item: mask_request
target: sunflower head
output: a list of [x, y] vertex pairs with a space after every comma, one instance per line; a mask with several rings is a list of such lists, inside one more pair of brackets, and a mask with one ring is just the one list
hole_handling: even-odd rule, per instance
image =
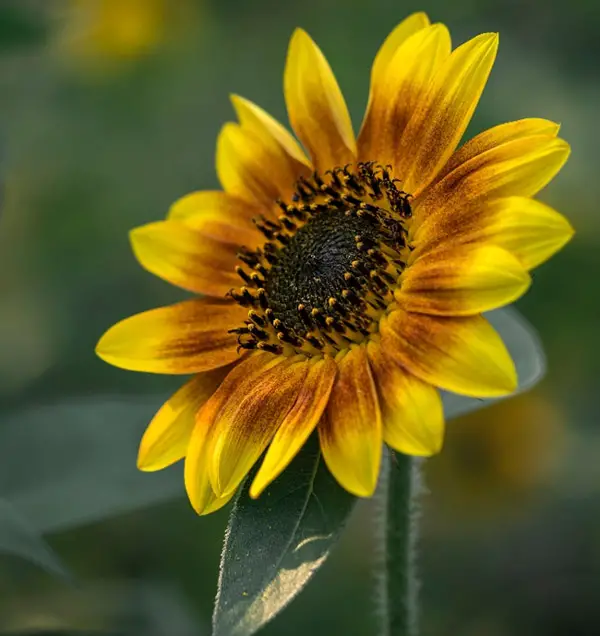
[[479, 398], [511, 394], [517, 383], [514, 365], [500, 338], [481, 313], [514, 301], [530, 286], [529, 272], [568, 242], [573, 229], [560, 214], [532, 198], [560, 169], [570, 152], [555, 123], [541, 119], [527, 119], [495, 126], [456, 149], [481, 95], [497, 52], [497, 35], [483, 34], [452, 50], [448, 30], [418, 12], [401, 23], [384, 42], [373, 64], [368, 108], [356, 139], [344, 99], [325, 57], [304, 30], [292, 35], [284, 76], [284, 91], [291, 125], [309, 157], [289, 132], [258, 106], [236, 95], [232, 100], [240, 123], [225, 123], [217, 143], [217, 172], [224, 190], [193, 192], [174, 203], [166, 219], [132, 231], [133, 252], [147, 270], [202, 297], [139, 314], [114, 325], [100, 340], [96, 352], [108, 362], [127, 369], [163, 373], [195, 374], [157, 413], [142, 439], [138, 463], [143, 470], [156, 470], [185, 457], [185, 483], [192, 505], [201, 514], [225, 505], [261, 454], [265, 454], [249, 493], [256, 498], [289, 463], [316, 428], [325, 462], [340, 484], [355, 495], [370, 496], [376, 487], [383, 441], [402, 453], [426, 456], [441, 450], [444, 424], [439, 388]]
[[65, 7], [64, 28], [60, 35], [59, 44], [64, 53], [74, 58], [78, 63], [99, 64], [137, 58], [149, 53], [162, 43], [166, 35], [165, 30], [172, 17], [167, 0], [68, 0]]
[[244, 326], [230, 331], [237, 334], [240, 349], [268, 351], [279, 355], [336, 356], [355, 344], [365, 343], [378, 332], [379, 320], [394, 301], [393, 295], [397, 280], [406, 264], [409, 252], [405, 223], [412, 215], [408, 195], [397, 186], [386, 168], [373, 162], [359, 163], [353, 171], [350, 165], [334, 168], [324, 175], [314, 172], [309, 178], [300, 177], [290, 203], [278, 201], [282, 214], [274, 221], [266, 217], [252, 219], [255, 225], [265, 238], [263, 245], [255, 250], [241, 249], [238, 255], [243, 264], [235, 268], [245, 285], [228, 293], [240, 306], [251, 307]]

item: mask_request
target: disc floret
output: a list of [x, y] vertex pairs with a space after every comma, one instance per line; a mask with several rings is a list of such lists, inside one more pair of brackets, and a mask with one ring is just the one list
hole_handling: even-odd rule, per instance
[[392, 177], [391, 167], [371, 162], [362, 162], [355, 165], [351, 164], [298, 180], [290, 203], [277, 201], [282, 213], [277, 217], [260, 216], [253, 221], [265, 238], [263, 246], [253, 250], [241, 248], [237, 255], [242, 264], [235, 268], [244, 285], [228, 293], [238, 304], [249, 308], [248, 317], [243, 326], [229, 331], [238, 335], [239, 348], [243, 350], [261, 350], [284, 355], [335, 355], [352, 344], [362, 342], [377, 332], [379, 319], [394, 302], [394, 291], [405, 265], [409, 249], [407, 225], [412, 215], [410, 196], [398, 187], [399, 180]]

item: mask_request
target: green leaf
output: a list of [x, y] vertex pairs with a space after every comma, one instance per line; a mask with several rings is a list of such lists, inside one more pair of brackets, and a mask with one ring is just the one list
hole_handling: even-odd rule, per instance
[[122, 632], [121, 633], [109, 632], [95, 630], [91, 631], [75, 631], [68, 629], [38, 629], [19, 631], [11, 631], [9, 636], [130, 636]]
[[224, 543], [218, 589], [213, 617], [213, 636], [247, 636], [256, 632], [284, 608], [307, 583], [328, 555], [353, 509], [356, 499], [339, 486], [332, 477], [320, 456], [317, 437], [313, 436], [290, 466], [257, 500], [251, 500], [247, 493], [253, 476], [251, 474], [241, 491], [232, 510]]
[[0, 498], [0, 553], [8, 554], [20, 557], [44, 569], [54, 575], [69, 580], [70, 576], [58, 557], [43, 540], [36, 531], [11, 503]]
[[91, 631], [76, 631], [61, 629], [41, 629], [43, 630], [33, 629], [35, 630], [15, 631], [11, 631], [10, 636], [127, 636], [124, 634], [120, 634], [105, 632], [98, 632], [97, 630]]
[[[544, 375], [546, 367], [543, 349], [538, 336], [533, 328], [518, 311], [512, 308], [503, 308], [484, 315], [498, 332], [502, 338], [515, 363], [519, 382], [517, 390], [513, 395], [527, 391], [540, 381]], [[443, 398], [445, 415], [447, 420], [479, 409], [505, 398], [483, 399], [470, 398], [450, 393], [444, 393]]]
[[5, 415], [0, 423], [0, 495], [11, 501], [39, 533], [60, 531], [185, 495], [181, 465], [155, 473], [142, 473], [136, 467], [137, 449], [144, 429], [167, 396], [147, 396], [121, 398], [101, 396], [66, 400], [51, 404], [35, 406]]

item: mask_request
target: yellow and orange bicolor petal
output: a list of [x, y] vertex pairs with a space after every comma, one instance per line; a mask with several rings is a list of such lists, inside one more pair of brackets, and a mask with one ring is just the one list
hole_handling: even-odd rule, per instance
[[396, 175], [403, 180], [403, 189], [417, 196], [427, 184], [431, 182], [456, 148], [472, 116], [488, 78], [496, 55], [498, 44], [498, 34], [487, 33], [476, 37], [457, 48], [442, 64], [432, 81], [426, 96], [419, 100], [400, 142], [397, 146], [393, 163]]
[[[252, 377], [264, 367], [264, 359], [257, 356], [251, 356], [244, 360], [228, 374], [217, 390], [203, 405], [196, 413], [195, 422], [186, 452], [184, 470], [184, 479], [186, 491], [191, 504], [195, 511], [200, 515], [210, 514], [227, 504], [233, 495], [234, 491], [225, 495], [218, 495], [212, 487], [209, 475], [214, 427], [215, 420], [227, 399], [231, 397], [237, 381], [242, 373], [247, 377]], [[223, 387], [226, 387], [226, 395]]]
[[414, 252], [418, 254], [434, 250], [450, 241], [456, 250], [464, 250], [467, 244], [488, 245], [496, 245], [513, 254], [525, 269], [529, 270], [543, 263], [564, 246], [574, 236], [574, 229], [566, 218], [548, 206], [531, 198], [515, 196], [496, 199], [479, 206], [472, 206], [458, 216], [458, 223], [440, 223], [428, 236], [432, 237]]
[[517, 378], [514, 364], [500, 337], [490, 324], [482, 316], [456, 317], [440, 317], [414, 313], [397, 309], [380, 321], [381, 346], [399, 364], [422, 380], [443, 389], [472, 397], [495, 397], [509, 394], [517, 388]]
[[450, 34], [444, 25], [438, 24], [430, 27], [418, 29], [403, 42], [384, 66], [383, 61], [376, 57], [372, 73], [371, 90], [368, 107], [358, 139], [358, 148], [359, 158], [364, 161], [376, 159], [382, 164], [392, 164], [396, 158], [395, 152], [408, 123], [420, 100], [424, 99], [432, 78], [450, 54], [451, 48]]
[[[233, 369], [212, 397], [199, 412], [197, 428], [202, 436], [208, 434], [208, 441], [201, 447], [206, 450], [208, 461], [207, 475], [213, 490], [219, 497], [226, 497], [234, 491], [267, 446], [278, 428], [295, 403], [308, 370], [308, 363], [301, 357], [288, 358], [265, 353], [255, 353]], [[191, 478], [188, 492], [193, 504], [198, 497], [195, 488], [197, 478]], [[196, 473], [201, 469], [189, 467], [189, 471]], [[188, 462], [196, 462], [188, 453]]]
[[310, 154], [315, 170], [323, 171], [354, 162], [356, 158], [356, 143], [349, 113], [341, 91], [326, 58], [307, 33], [301, 29], [297, 29], [291, 38], [284, 75], [284, 92], [289, 118], [293, 129]]
[[504, 249], [494, 245], [470, 244], [436, 249], [426, 253], [409, 265], [401, 276], [400, 285], [395, 292], [395, 299], [404, 310], [442, 316], [464, 316], [476, 314], [509, 304], [525, 293], [531, 282], [529, 274], [516, 257]]
[[416, 12], [406, 18], [392, 30], [381, 46], [374, 60], [371, 72], [371, 91], [369, 101], [370, 102], [373, 96], [372, 90], [383, 82], [390, 63], [403, 43], [414, 34], [430, 25], [430, 21], [426, 13], [422, 12]]
[[472, 206], [480, 206], [494, 198], [513, 196], [531, 197], [541, 190], [558, 172], [567, 160], [570, 150], [569, 146], [564, 140], [547, 135], [536, 135], [513, 140], [479, 154], [460, 165], [428, 190], [416, 201], [413, 224], [411, 231], [413, 240], [419, 245], [418, 249], [424, 249], [427, 243], [439, 241], [442, 236], [459, 230], [463, 225], [463, 216], [471, 213]]
[[129, 370], [155, 373], [176, 374], [198, 373], [227, 365], [238, 359], [236, 336], [227, 332], [241, 323], [247, 315], [246, 310], [232, 302], [207, 298], [189, 300], [172, 305], [147, 311], [122, 320], [110, 328], [100, 339], [96, 348], [97, 355], [112, 365]]
[[239, 286], [239, 279], [234, 269], [238, 263], [236, 254], [238, 249], [235, 245], [216, 240], [181, 222], [173, 221], [161, 221], [139, 227], [131, 231], [130, 238], [134, 254], [142, 266], [155, 275], [175, 285], [193, 292], [222, 297], [233, 287]]
[[321, 447], [324, 459], [330, 471], [341, 485], [350, 492], [358, 496], [368, 497], [372, 495], [375, 489], [379, 472], [382, 448], [382, 429], [381, 416], [377, 394], [365, 347], [358, 346], [352, 348], [338, 360], [338, 375], [331, 394], [328, 406], [318, 427]]
[[276, 141], [268, 137], [261, 137], [253, 130], [236, 123], [230, 122], [223, 125], [217, 141], [216, 168], [220, 183], [226, 192], [263, 208], [263, 213], [272, 210], [277, 199], [287, 197], [301, 173], [292, 168], [292, 159]]
[[264, 489], [282, 472], [297, 454], [317, 425], [327, 405], [336, 375], [337, 366], [332, 357], [325, 357], [309, 363], [309, 369], [295, 403], [279, 427], [271, 443], [260, 468], [250, 488], [250, 496], [254, 498], [259, 496]]
[[280, 154], [285, 162], [289, 164], [288, 168], [294, 175], [309, 174], [311, 169], [311, 165], [303, 150], [291, 134], [276, 120], [264, 110], [249, 100], [237, 95], [232, 95], [231, 99], [242, 128], [251, 132], [263, 139], [265, 144], [271, 147], [273, 154]]
[[368, 345], [368, 355], [378, 393], [383, 427], [383, 437], [386, 444], [398, 451], [412, 456], [430, 456], [439, 452], [443, 444], [444, 430], [444, 420], [442, 402], [439, 392], [432, 386], [408, 372], [389, 356], [378, 343], [372, 341]]
[[464, 242], [482, 243], [486, 242], [497, 245], [512, 253], [519, 260], [523, 267], [529, 270], [543, 263], [564, 246], [574, 236], [574, 229], [564, 216], [541, 202], [525, 197], [507, 197], [492, 201], [482, 208], [474, 209], [472, 218], [464, 219], [464, 230], [456, 236], [457, 241]]
[[216, 495], [209, 477], [215, 429], [214, 425], [221, 411], [227, 403], [232, 401], [236, 392], [243, 386], [249, 390], [264, 372], [279, 364], [280, 359], [264, 353], [258, 353], [250, 356], [233, 368], [210, 399], [197, 412], [195, 424], [186, 454], [184, 477], [186, 490], [191, 503], [198, 514], [207, 514], [225, 505], [231, 498], [235, 490], [225, 495]]
[[139, 469], [145, 471], [155, 471], [166, 467], [182, 459], [186, 454], [187, 447], [194, 427], [198, 410], [212, 395], [229, 371], [229, 367], [217, 369], [196, 375], [167, 400], [154, 417], [145, 432], [140, 444], [137, 463]]
[[560, 124], [541, 118], [527, 118], [505, 123], [486, 130], [469, 140], [455, 152], [452, 155], [444, 167], [436, 177], [436, 181], [440, 180], [459, 166], [473, 158], [508, 142], [523, 138], [541, 135], [552, 137], [557, 137], [560, 128]]
[[264, 237], [256, 228], [252, 221], [265, 211], [260, 207], [222, 191], [196, 191], [188, 194], [176, 201], [170, 208], [168, 214], [168, 220], [181, 222], [209, 238], [238, 246], [243, 245], [250, 248], [258, 247], [264, 241]]

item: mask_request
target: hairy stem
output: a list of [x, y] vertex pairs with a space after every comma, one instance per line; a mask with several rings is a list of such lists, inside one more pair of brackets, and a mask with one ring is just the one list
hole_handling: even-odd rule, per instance
[[416, 570], [416, 548], [418, 540], [419, 503], [420, 483], [419, 460], [390, 451], [390, 457], [385, 467], [381, 492], [381, 509], [380, 522], [381, 526], [382, 556], [380, 566], [380, 586], [379, 590], [381, 614], [380, 636], [418, 636], [418, 596], [419, 586]]

